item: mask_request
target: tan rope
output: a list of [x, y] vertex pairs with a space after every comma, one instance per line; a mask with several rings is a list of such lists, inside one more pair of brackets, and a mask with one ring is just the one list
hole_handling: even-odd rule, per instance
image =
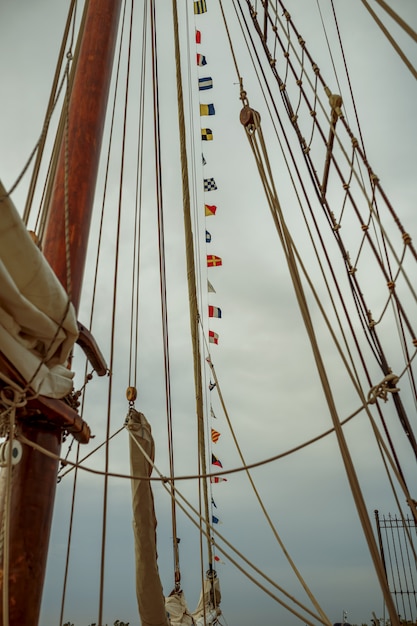
[[[259, 115], [254, 111], [253, 124], [245, 127], [246, 133], [254, 153], [269, 204], [272, 216], [284, 250], [299, 306], [310, 341], [317, 369], [327, 403], [354, 500], [384, 597], [393, 624], [398, 625], [398, 618], [395, 608], [387, 583], [379, 551], [377, 547], [361, 489], [342, 428], [322, 357], [315, 334], [307, 302], [294, 255], [292, 244], [275, 188], [267, 153], [264, 145]], [[257, 146], [256, 139], [258, 134], [262, 148]], [[264, 164], [257, 156], [262, 152]]]
[[[169, 338], [168, 327], [168, 315], [165, 248], [163, 189], [161, 161], [160, 107], [159, 100], [158, 65], [158, 52], [156, 44], [157, 38], [157, 24], [155, 12], [155, 3], [154, 0], [151, 4], [151, 24], [152, 34], [151, 38], [152, 52], [152, 71], [154, 115], [155, 161], [157, 220], [159, 267], [160, 293], [161, 301], [162, 349], [163, 356], [165, 387], [166, 415], [168, 439], [168, 447], [170, 478], [173, 488], [175, 479], [173, 429], [171, 391]], [[177, 522], [175, 504], [175, 500], [171, 499], [172, 546], [174, 559], [175, 590], [179, 591], [181, 578], [177, 537]]]
[[24, 405], [26, 401], [22, 394], [14, 389], [12, 389], [12, 396], [9, 398], [6, 394], [4, 389], [2, 389], [1, 398], [3, 404], [9, 405], [10, 409], [10, 417], [7, 443], [8, 441], [6, 464], [5, 468], [6, 472], [6, 478], [4, 502], [3, 522], [1, 530], [1, 549], [3, 557], [3, 573], [2, 608], [3, 626], [9, 626], [9, 577], [10, 555], [10, 532], [11, 510], [12, 484], [12, 461], [13, 443], [15, 436], [15, 425], [16, 407]]
[[[111, 320], [109, 370], [112, 373], [115, 356], [116, 330], [117, 291], [119, 280], [119, 259], [121, 243], [121, 228], [123, 201], [123, 182], [125, 162], [125, 149], [127, 133], [127, 100], [129, 80], [129, 70], [126, 75], [125, 96], [123, 114], [123, 129], [121, 139], [121, 154], [119, 190], [115, 223], [115, 244], [113, 274], [113, 294], [111, 306]], [[107, 399], [106, 430], [104, 460], [105, 467], [103, 493], [101, 545], [99, 591], [98, 623], [103, 624], [103, 613], [105, 578], [105, 565], [107, 530], [109, 473], [109, 449], [111, 418], [111, 405], [113, 393], [113, 377], [110, 373], [109, 379]], [[120, 36], [118, 56], [120, 62], [122, 51], [123, 36]], [[123, 6], [122, 24], [124, 24], [127, 8], [127, 0]], [[129, 59], [131, 54], [131, 43], [129, 39]], [[130, 9], [133, 14], [133, 2]], [[117, 73], [117, 83], [119, 78], [119, 73]], [[115, 92], [114, 105], [116, 101], [116, 94]]]
[[[227, 545], [243, 560], [259, 574], [272, 585], [284, 594], [299, 606], [303, 608], [313, 617], [327, 626], [328, 620], [324, 621], [307, 608], [302, 605], [297, 599], [293, 597], [260, 570], [257, 568], [235, 548], [219, 533], [213, 530], [215, 529], [211, 525], [211, 531], [221, 538], [223, 542]], [[167, 481], [164, 481], [163, 486], [173, 499], [181, 498], [181, 499], [193, 513], [200, 522], [196, 522], [194, 518], [179, 504], [180, 507], [194, 524], [197, 525], [202, 533], [206, 534], [204, 528], [205, 522], [204, 518], [178, 490], [173, 491], [168, 485]], [[146, 452], [138, 440], [134, 437], [132, 432], [127, 428], [128, 433], [132, 440], [141, 452], [146, 460], [158, 474], [162, 479], [162, 475], [153, 461]], [[239, 570], [244, 571], [232, 557], [219, 547], [219, 549]], [[275, 598], [279, 603], [292, 612], [294, 612], [290, 607], [284, 604], [277, 598]], [[211, 534], [205, 535], [211, 539]], [[257, 584], [254, 578], [250, 579]], [[293, 613], [300, 617], [299, 613]], [[261, 587], [265, 591], [267, 589]]]
[[370, 6], [367, 0], [362, 0], [362, 2], [379, 27], [393, 47], [402, 60], [415, 78], [417, 79], [417, 71], [416, 69], [405, 54], [392, 36], [379, 18]]
[[[214, 476], [219, 476], [237, 473], [263, 466], [274, 462], [291, 455], [311, 445], [328, 436], [334, 432], [334, 427], [329, 429], [310, 439], [296, 446], [276, 455], [244, 466], [221, 471], [217, 471], [214, 473], [176, 476], [176, 481], [189, 480], [194, 480], [203, 478], [208, 479]], [[84, 461], [91, 457], [109, 441], [122, 432], [125, 427], [121, 427], [93, 450], [86, 455], [78, 462], [73, 462], [68, 459], [58, 456], [35, 443], [27, 439], [20, 433], [18, 439], [22, 442], [32, 447], [45, 455], [58, 460], [64, 465], [71, 466], [61, 475], [61, 479], [76, 467], [90, 473], [102, 476], [104, 472], [83, 465]], [[130, 480], [135, 479], [155, 481], [169, 482], [169, 477], [163, 476], [160, 478], [108, 472], [108, 476]], [[368, 402], [364, 399], [365, 403], [340, 422], [342, 426], [348, 423], [362, 411], [366, 409]], [[407, 368], [398, 376], [399, 381], [406, 372]], [[415, 351], [413, 359], [417, 354]]]
[[[201, 353], [198, 332], [198, 323], [199, 315], [197, 303], [197, 294], [191, 214], [190, 197], [190, 187], [189, 182], [184, 111], [183, 92], [181, 70], [177, 0], [172, 0], [174, 28], [178, 113], [178, 118], [180, 134], [180, 148], [182, 181], [184, 225], [189, 304], [192, 343], [193, 349], [194, 375], [199, 452], [202, 474], [206, 475], [206, 457], [204, 423], [201, 358]], [[210, 512], [208, 498], [208, 487], [205, 480], [202, 487], [207, 528], [210, 520]], [[213, 557], [211, 542], [207, 541], [208, 562], [211, 566]]]
[[285, 546], [266, 508], [247, 466], [241, 449], [238, 442], [231, 424], [221, 391], [218, 379], [210, 359], [209, 363], [214, 379], [221, 404], [233, 438], [234, 442], [252, 488], [267, 522], [272, 531], [274, 536], [287, 560], [305, 591], [323, 620], [324, 624], [331, 624], [321, 607], [302, 576]]
[[[36, 157], [28, 192], [23, 216], [23, 220], [27, 225], [33, 200], [36, 185], [39, 173], [48, 131], [50, 121], [58, 99], [61, 89], [65, 81], [70, 62], [72, 61], [72, 54], [69, 59], [67, 54], [67, 64], [61, 84], [59, 87], [59, 79], [70, 29], [74, 23], [75, 9], [77, 0], [72, 0], [68, 12], [64, 33], [62, 39], [53, 81], [48, 103], [44, 122], [39, 140], [36, 146]], [[72, 36], [67, 53], [72, 49]]]
[[390, 16], [391, 18], [395, 20], [400, 27], [417, 43], [417, 33], [412, 29], [410, 25], [403, 20], [384, 0], [375, 0]]
[[243, 88], [243, 80], [240, 73], [235, 52], [232, 41], [223, 6], [222, 0], [218, 0], [221, 12], [224, 25], [229, 43], [230, 50], [235, 68], [237, 76], [239, 81], [240, 89], [241, 91]]

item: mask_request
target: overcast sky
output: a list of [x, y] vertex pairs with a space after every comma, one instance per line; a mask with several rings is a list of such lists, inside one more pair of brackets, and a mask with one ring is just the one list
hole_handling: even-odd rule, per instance
[[[184, 72], [185, 84], [193, 85], [185, 107], [192, 110], [195, 161], [192, 194], [201, 258], [213, 253], [223, 258], [223, 267], [201, 270], [201, 302], [205, 328], [219, 333], [219, 344], [210, 350], [229, 415], [247, 464], [257, 462], [287, 451], [332, 427], [285, 261], [249, 146], [239, 119], [239, 89], [217, 1], [207, 0], [209, 13], [194, 18], [190, 0], [188, 25], [182, 13], [183, 57], [189, 52], [193, 63]], [[383, 618], [383, 605], [334, 434], [283, 459], [253, 470], [254, 481], [285, 546], [331, 621], [339, 623], [345, 610], [350, 623], [370, 622], [372, 611]], [[412, 76], [373, 23], [359, 0], [335, 4], [368, 158], [407, 231], [416, 238], [416, 84]], [[0, 129], [0, 178], [7, 189], [14, 183], [39, 136], [68, 4], [62, 0], [0, 2], [0, 71], [2, 78]], [[170, 10], [167, 2], [158, 18], [162, 150], [171, 380], [176, 473], [181, 476], [197, 473], [196, 426], [182, 223], [182, 208]], [[168, 474], [165, 389], [163, 369], [154, 182], [154, 155], [149, 143], [144, 164], [138, 367], [138, 407], [152, 423], [157, 448], [156, 462], [163, 475]], [[307, 601], [260, 510], [244, 472], [231, 474], [226, 482], [212, 487], [219, 532], [253, 563], [302, 602]], [[80, 472], [78, 484], [65, 620], [81, 626], [97, 621], [103, 489], [103, 478]], [[137, 626], [129, 480], [110, 479], [107, 529], [105, 622], [111, 625], [116, 617]], [[251, 106], [260, 112], [277, 191], [295, 243], [314, 279], [318, 273], [286, 167], [233, 10], [228, 0], [225, 6], [239, 68]], [[237, 570], [227, 557], [218, 552], [224, 623], [242, 626], [300, 623]], [[344, 428], [372, 521], [375, 511], [398, 514], [366, 416], [362, 413]], [[59, 616], [73, 474], [69, 474], [59, 483], [41, 619], [42, 626], [56, 626]], [[120, 157], [113, 153], [114, 177], [109, 187], [103, 238], [104, 251], [93, 331], [107, 359], [110, 353], [111, 290]], [[122, 427], [127, 408], [131, 268], [123, 266], [120, 277], [112, 394], [111, 433]], [[287, 8], [332, 91], [338, 92], [315, 0], [298, 0]], [[310, 292], [308, 296], [341, 420], [360, 406]], [[198, 533], [182, 512], [177, 513], [183, 590], [192, 610], [198, 601], [200, 574]], [[154, 485], [158, 525], [159, 566], [165, 594], [173, 588], [171, 504], [161, 484]], [[222, 434], [213, 451], [227, 470], [242, 466], [215, 389], [205, 402], [209, 425]], [[133, 157], [127, 157], [123, 199], [122, 263], [131, 263], [135, 181], [135, 130], [128, 135]], [[87, 451], [104, 440], [108, 380], [92, 380], [83, 415], [96, 436]], [[367, 255], [358, 265], [359, 276], [377, 313], [382, 311], [387, 289]], [[389, 402], [387, 406], [393, 435], [413, 497], [415, 462]], [[123, 431], [110, 444], [111, 471], [128, 474], [128, 438]], [[391, 364], [401, 372], [401, 351], [393, 339], [396, 329], [391, 317], [380, 327]], [[199, 119], [197, 77], [212, 76], [214, 89], [200, 94], [201, 103], [214, 103], [216, 116]], [[328, 225], [317, 212], [341, 286], [346, 289], [345, 272]], [[276, 85], [275, 100], [307, 184], [306, 171]], [[93, 272], [93, 249], [85, 278], [87, 293], [80, 310], [80, 320], [87, 324]], [[417, 10], [414, 1], [389, 2], [417, 30]], [[320, 0], [330, 42], [336, 44], [330, 1]], [[178, 481], [178, 489], [197, 506], [197, 482]], [[342, 69], [340, 76], [348, 120], [358, 134]], [[26, 176], [12, 197], [17, 207], [22, 210], [28, 181]], [[328, 183], [338, 216], [342, 203], [335, 176]], [[359, 248], [359, 235], [347, 228], [347, 240], [352, 259]], [[396, 27], [392, 29], [413, 60], [417, 50]], [[215, 140], [201, 144], [198, 139], [200, 125], [212, 129]], [[222, 319], [206, 319], [207, 303], [222, 308]], [[416, 412], [405, 378], [401, 383], [406, 408]], [[204, 195], [201, 181], [213, 177], [219, 189]], [[401, 252], [398, 233], [385, 216], [383, 222]], [[217, 206], [217, 215], [204, 220], [203, 203]], [[324, 154], [319, 148], [312, 157], [321, 176]], [[368, 367], [375, 384], [383, 377], [373, 360]], [[84, 464], [103, 469], [102, 451]], [[153, 138], [152, 117], [145, 114], [145, 137]], [[316, 286], [326, 309], [330, 305], [321, 279]], [[207, 66], [196, 69], [195, 52], [206, 55]], [[202, 32], [202, 42], [196, 50], [193, 36], [196, 27]], [[99, 217], [93, 218], [92, 245], [97, 239]], [[138, 68], [130, 94], [139, 92]], [[205, 294], [207, 276], [217, 293]], [[84, 371], [80, 362], [75, 384], [80, 385]], [[206, 227], [213, 239], [206, 247], [203, 239]], [[283, 79], [282, 56], [277, 53], [277, 67]], [[130, 120], [137, 120], [137, 105], [131, 105]], [[406, 304], [415, 306], [402, 283]], [[207, 390], [211, 373], [204, 371], [204, 385]], [[346, 292], [349, 311], [353, 311], [350, 293]], [[137, 7], [138, 36], [142, 8]], [[140, 59], [140, 45], [135, 43], [136, 60]], [[340, 64], [340, 52], [334, 52], [334, 62]], [[210, 419], [210, 397], [216, 419]], [[200, 163], [203, 149], [206, 165]]]

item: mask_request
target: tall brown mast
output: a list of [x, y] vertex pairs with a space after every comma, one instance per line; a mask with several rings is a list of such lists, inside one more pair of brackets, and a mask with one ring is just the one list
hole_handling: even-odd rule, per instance
[[[68, 127], [68, 146], [62, 145], [50, 204], [49, 219], [43, 243], [45, 257], [66, 289], [68, 263], [66, 258], [65, 229], [65, 207], [67, 215], [71, 284], [71, 299], [77, 311], [79, 306], [99, 158], [120, 12], [121, 0], [87, 0], [88, 5], [83, 38], [76, 70], [70, 104]], [[39, 620], [57, 478], [58, 461], [24, 444], [21, 462], [13, 467], [11, 481], [9, 579], [8, 608], [10, 626], [37, 625]], [[40, 397], [35, 405], [25, 406], [25, 413], [16, 413], [16, 432], [57, 456], [60, 455], [62, 432], [77, 415], [64, 402]], [[1, 558], [0, 569], [0, 625], [5, 626], [3, 603], [4, 579], [3, 562]], [[5, 489], [0, 494], [0, 524], [3, 529], [5, 509]], [[84, 425], [78, 439], [82, 441], [88, 440], [88, 428]], [[3, 470], [1, 480], [3, 488], [7, 479], [7, 470]], [[64, 157], [67, 150], [68, 160]]]

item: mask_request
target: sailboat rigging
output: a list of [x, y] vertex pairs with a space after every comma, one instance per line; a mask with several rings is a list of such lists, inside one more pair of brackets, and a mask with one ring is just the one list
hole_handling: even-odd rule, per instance
[[[253, 623], [278, 618], [311, 624], [331, 624], [342, 599], [357, 604], [356, 622], [367, 620], [360, 610], [371, 610], [398, 626], [402, 610], [389, 585], [372, 518], [374, 508], [394, 507], [399, 518], [417, 517], [413, 479], [416, 455], [414, 358], [417, 350], [415, 273], [417, 257], [412, 230], [413, 169], [411, 157], [417, 128], [401, 89], [414, 94], [415, 10], [405, 8], [403, 17], [381, 0], [357, 2], [355, 12], [329, 2], [301, 3], [191, 0], [162, 7], [159, 3], [88, 0], [82, 11], [71, 1], [62, 41], [53, 32], [44, 38], [60, 55], [43, 122], [36, 120], [39, 142], [30, 131], [22, 149], [32, 154], [20, 177], [21, 153], [0, 162], [0, 394], [2, 446], [0, 624], [110, 623], [121, 618], [137, 624], [136, 595], [141, 623], [151, 626]], [[378, 71], [383, 67], [390, 81], [370, 72], [351, 39], [354, 28]], [[396, 133], [380, 138], [390, 106], [396, 109]], [[372, 105], [363, 94], [373, 87], [382, 90]], [[410, 552], [416, 558], [415, 539], [409, 534]], [[16, 27], [23, 16], [9, 8]], [[131, 491], [136, 520], [131, 531]], [[49, 528], [54, 518], [47, 566]]]

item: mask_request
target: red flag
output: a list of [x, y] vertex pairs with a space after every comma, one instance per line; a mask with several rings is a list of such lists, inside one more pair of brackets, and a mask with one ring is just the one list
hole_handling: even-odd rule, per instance
[[227, 479], [222, 477], [217, 476], [213, 476], [210, 478], [210, 482], [213, 483], [218, 483], [223, 481], [227, 481]]
[[197, 29], [195, 34], [196, 36], [196, 43], [199, 44], [201, 43], [201, 32], [198, 30]]
[[213, 331], [209, 330], [209, 343], [213, 343], [217, 345], [218, 345], [218, 341], [219, 335]]
[[207, 265], [208, 267], [212, 267], [221, 266], [222, 264], [222, 259], [219, 257], [215, 255], [207, 255]]
[[209, 216], [214, 215], [216, 214], [217, 206], [213, 205], [209, 205], [205, 204], [205, 216]]

